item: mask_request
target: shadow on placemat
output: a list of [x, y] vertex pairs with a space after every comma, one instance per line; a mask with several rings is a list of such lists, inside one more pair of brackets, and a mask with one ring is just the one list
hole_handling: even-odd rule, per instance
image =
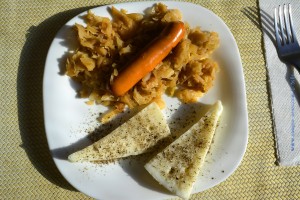
[[[272, 22], [272, 18], [269, 14], [262, 10], [260, 10], [255, 7], [246, 7], [241, 10], [241, 11], [257, 28], [263, 32], [265, 32], [272, 42], [275, 49], [275, 42], [274, 31]], [[274, 133], [275, 133], [273, 120], [271, 120], [272, 122], [272, 128], [274, 147], [277, 147], [276, 146], [276, 142]], [[265, 55], [265, 50], [263, 40], [263, 38], [261, 38], [261, 47], [263, 51], [264, 59], [265, 61], [266, 59]], [[271, 99], [270, 85], [268, 84], [267, 83], [268, 99]], [[276, 158], [278, 157], [277, 153], [276, 148], [274, 148], [274, 157]], [[270, 102], [269, 100], [269, 109], [272, 110], [271, 100]], [[268, 73], [266, 73], [266, 80], [269, 80]], [[276, 160], [274, 164], [278, 164]]]
[[19, 126], [21, 137], [23, 142], [21, 146], [26, 152], [33, 165], [46, 179], [60, 187], [70, 190], [75, 190], [63, 177], [59, 172], [52, 159], [48, 146], [44, 127], [43, 104], [42, 86], [45, 60], [47, 55], [48, 49], [58, 30], [69, 20], [80, 13], [93, 7], [84, 7], [61, 12], [47, 19], [37, 26], [30, 27], [26, 35], [26, 41], [21, 53], [20, 57], [17, 80], [18, 117], [19, 121]]

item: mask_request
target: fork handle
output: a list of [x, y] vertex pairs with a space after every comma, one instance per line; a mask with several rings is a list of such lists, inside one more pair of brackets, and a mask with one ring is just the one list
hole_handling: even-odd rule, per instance
[[300, 75], [300, 59], [299, 61], [297, 60], [298, 61], [293, 61], [292, 64], [294, 67], [298, 72]]

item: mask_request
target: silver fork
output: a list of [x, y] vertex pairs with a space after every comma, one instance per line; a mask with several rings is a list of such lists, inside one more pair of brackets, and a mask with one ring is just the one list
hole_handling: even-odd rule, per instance
[[279, 4], [278, 11], [276, 7], [274, 10], [274, 19], [275, 35], [276, 39], [278, 56], [284, 63], [292, 65], [296, 68], [299, 73], [300, 73], [300, 48], [296, 36], [293, 25], [292, 16], [291, 6], [289, 3], [288, 6], [284, 3], [283, 8]]

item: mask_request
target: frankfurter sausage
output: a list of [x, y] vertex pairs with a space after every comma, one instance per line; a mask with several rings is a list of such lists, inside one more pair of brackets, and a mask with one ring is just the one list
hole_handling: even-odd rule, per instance
[[176, 22], [172, 22], [167, 25], [158, 37], [157, 37], [146, 46], [138, 55], [135, 59], [131, 62], [120, 72], [118, 76], [116, 76], [111, 85], [111, 89], [114, 95], [118, 96], [122, 96], [128, 91], [139, 81], [156, 67], [170, 52], [181, 40], [185, 34], [185, 27], [183, 22], [178, 21]]

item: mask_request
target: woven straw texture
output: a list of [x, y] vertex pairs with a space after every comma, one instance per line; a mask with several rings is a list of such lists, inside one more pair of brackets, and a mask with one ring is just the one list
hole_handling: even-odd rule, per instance
[[[88, 197], [75, 190], [60, 174], [51, 158], [46, 141], [43, 116], [42, 97], [42, 82], [45, 58], [50, 44], [55, 34], [69, 19], [91, 7], [107, 4], [122, 2], [111, 0], [71, 1], [45, 0], [41, 1], [27, 0], [3, 0], [0, 5], [0, 98], [0, 144], [1, 148], [0, 165], [0, 199], [90, 199]], [[276, 160], [271, 112], [269, 105], [269, 100], [265, 62], [262, 47], [262, 35], [260, 24], [258, 4], [256, 0], [239, 1], [235, 0], [200, 0], [190, 2], [204, 6], [216, 13], [227, 23], [237, 41], [241, 54], [245, 76], [249, 117], [249, 144], [244, 158], [240, 166], [233, 175], [224, 182], [209, 190], [193, 195], [190, 199], [300, 199], [300, 167], [280, 167], [275, 164]]]

